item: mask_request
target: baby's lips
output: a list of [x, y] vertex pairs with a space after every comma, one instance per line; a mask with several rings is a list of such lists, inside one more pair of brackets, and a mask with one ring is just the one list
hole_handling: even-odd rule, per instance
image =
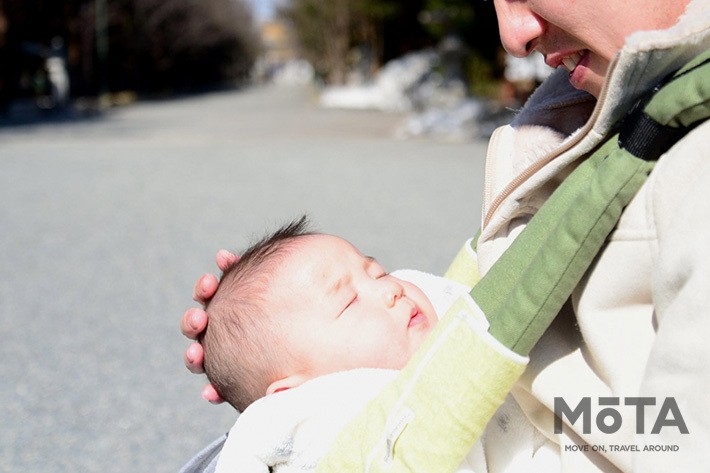
[[422, 323], [426, 322], [427, 318], [421, 311], [417, 305], [413, 305], [410, 314], [410, 318], [408, 323], [408, 327], [416, 326]]

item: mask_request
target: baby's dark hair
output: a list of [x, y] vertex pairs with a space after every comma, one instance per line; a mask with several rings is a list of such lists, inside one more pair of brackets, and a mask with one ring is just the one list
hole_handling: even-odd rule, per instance
[[238, 410], [243, 411], [251, 403], [264, 396], [269, 385], [276, 380], [278, 367], [289, 355], [281, 344], [275, 343], [274, 330], [278, 324], [264, 309], [265, 297], [275, 271], [279, 264], [292, 248], [294, 240], [314, 233], [308, 230], [309, 225], [308, 218], [304, 216], [283, 226], [246, 249], [238, 260], [223, 272], [217, 291], [205, 308], [209, 315], [208, 327], [199, 338], [204, 350], [204, 366], [208, 379], [216, 388], [222, 398]]

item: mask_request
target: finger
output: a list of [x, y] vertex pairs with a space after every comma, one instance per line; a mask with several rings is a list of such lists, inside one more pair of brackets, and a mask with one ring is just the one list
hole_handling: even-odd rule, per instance
[[206, 312], [199, 308], [190, 308], [184, 313], [180, 324], [181, 332], [187, 337], [194, 340], [205, 330], [208, 322], [208, 316]]
[[213, 404], [220, 404], [224, 402], [214, 386], [212, 384], [208, 384], [203, 388], [202, 393], [202, 398]]
[[216, 257], [216, 261], [217, 265], [222, 271], [226, 271], [229, 267], [238, 261], [240, 257], [231, 252], [227, 250], [222, 249], [217, 252]]
[[185, 365], [190, 372], [197, 374], [204, 372], [203, 359], [204, 361], [204, 354], [202, 346], [198, 343], [192, 343], [188, 348], [185, 353], [184, 358]]
[[219, 283], [215, 275], [209, 274], [204, 274], [197, 281], [193, 289], [193, 300], [199, 303], [203, 304], [215, 294]]

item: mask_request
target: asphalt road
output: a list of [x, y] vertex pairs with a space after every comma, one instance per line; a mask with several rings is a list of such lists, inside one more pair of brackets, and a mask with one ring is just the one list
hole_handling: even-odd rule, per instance
[[215, 271], [213, 255], [219, 247], [238, 249], [284, 221], [308, 212], [318, 230], [343, 236], [391, 269], [407, 267], [442, 273], [464, 240], [479, 228], [485, 142], [444, 143], [427, 140], [398, 141], [391, 136], [404, 117], [370, 112], [319, 110], [309, 89], [259, 88], [237, 92], [222, 92], [177, 100], [142, 103], [116, 109], [92, 120], [0, 127], [0, 472], [175, 472], [194, 452], [230, 427], [236, 415], [228, 406], [211, 406], [198, 395], [205, 378], [188, 374], [182, 365], [182, 353], [188, 342], [179, 333], [178, 321], [190, 305], [193, 281], [204, 271]]

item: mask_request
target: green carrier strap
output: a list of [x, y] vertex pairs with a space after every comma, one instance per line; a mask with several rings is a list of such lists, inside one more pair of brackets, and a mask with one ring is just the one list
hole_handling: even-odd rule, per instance
[[318, 472], [399, 472], [424, 471], [431, 473], [455, 471], [525, 368], [526, 356], [550, 325], [614, 228], [622, 212], [651, 172], [655, 160], [687, 132], [710, 116], [710, 55], [709, 51], [694, 59], [666, 80], [632, 109], [619, 127], [619, 132], [601, 146], [566, 178], [508, 249], [472, 290], [469, 297], [460, 299], [445, 315], [408, 365], [338, 436], [332, 448], [318, 465]]
[[619, 132], [579, 166], [557, 189], [500, 259], [470, 293], [491, 322], [490, 333], [505, 345], [520, 354], [528, 354], [563, 306], [620, 218], [621, 213], [645, 181], [657, 159], [690, 130], [710, 116], [710, 52], [706, 52], [663, 81], [652, 92], [637, 103], [622, 121]]

